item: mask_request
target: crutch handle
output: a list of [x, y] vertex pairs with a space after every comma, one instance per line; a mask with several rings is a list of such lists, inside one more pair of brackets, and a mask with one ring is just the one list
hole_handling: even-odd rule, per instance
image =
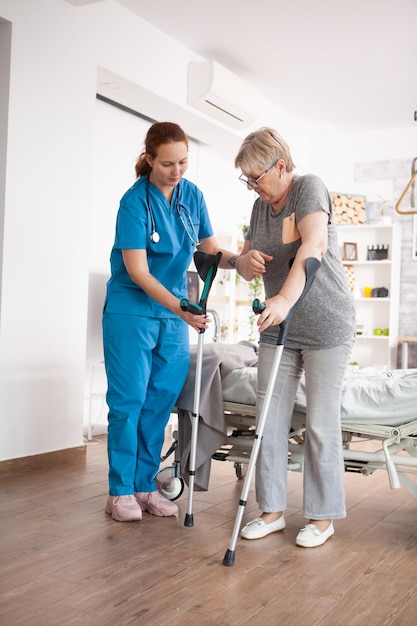
[[188, 299], [185, 298], [181, 299], [180, 304], [181, 310], [185, 312], [189, 312], [195, 315], [200, 315], [205, 314], [205, 312], [203, 308], [198, 304], [191, 302]]
[[259, 299], [254, 299], [252, 303], [252, 309], [255, 314], [258, 314], [262, 313], [266, 306], [267, 305], [263, 302], [262, 304]]

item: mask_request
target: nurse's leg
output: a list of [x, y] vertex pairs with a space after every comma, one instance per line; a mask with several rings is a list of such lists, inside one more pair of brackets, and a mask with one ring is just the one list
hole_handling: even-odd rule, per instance
[[108, 385], [106, 400], [109, 407], [108, 422], [109, 491], [114, 496], [134, 494], [134, 480], [136, 467], [138, 443], [137, 430], [139, 417], [146, 395], [151, 368], [151, 355], [158, 336], [158, 325], [156, 320], [129, 315], [104, 314], [103, 319], [103, 335], [105, 362]]
[[152, 371], [150, 376], [146, 399], [142, 409], [138, 426], [138, 451], [135, 478], [135, 492], [152, 492], [156, 490], [155, 477], [160, 465], [160, 456], [164, 440], [165, 428], [188, 374], [189, 364], [189, 333], [188, 326], [178, 318], [160, 319], [160, 334], [158, 342], [153, 351]]

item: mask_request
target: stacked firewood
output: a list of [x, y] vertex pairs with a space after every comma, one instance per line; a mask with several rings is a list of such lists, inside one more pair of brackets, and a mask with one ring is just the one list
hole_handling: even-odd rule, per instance
[[341, 224], [366, 224], [366, 198], [363, 196], [357, 196], [342, 194], [332, 194], [332, 205], [336, 223]]

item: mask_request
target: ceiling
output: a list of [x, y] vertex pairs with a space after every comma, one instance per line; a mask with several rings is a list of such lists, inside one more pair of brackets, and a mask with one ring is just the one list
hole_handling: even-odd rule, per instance
[[[205, 59], [216, 61], [257, 88], [265, 98], [285, 111], [310, 123], [331, 123], [344, 132], [363, 131], [404, 127], [417, 128], [414, 116], [417, 109], [417, 0], [351, 0], [345, 3], [338, 0], [301, 0], [292, 3], [287, 0], [211, 0], [204, 2], [197, 0], [178, 0], [164, 3], [145, 0], [117, 0], [121, 4]], [[164, 51], [156, 48], [152, 54], [163, 55]]]

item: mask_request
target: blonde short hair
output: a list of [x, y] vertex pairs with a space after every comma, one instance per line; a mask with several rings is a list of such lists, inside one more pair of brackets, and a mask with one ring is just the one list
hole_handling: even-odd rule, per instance
[[249, 134], [244, 140], [235, 159], [235, 167], [241, 169], [246, 172], [255, 172], [264, 170], [280, 159], [284, 160], [287, 172], [291, 172], [295, 168], [287, 142], [273, 129], [267, 127], [263, 127]]

